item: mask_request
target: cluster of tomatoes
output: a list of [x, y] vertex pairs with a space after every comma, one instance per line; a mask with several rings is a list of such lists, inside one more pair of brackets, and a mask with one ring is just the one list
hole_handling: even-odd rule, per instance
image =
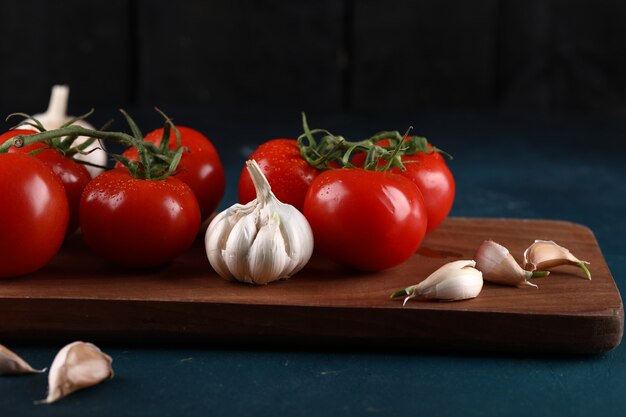
[[[12, 277], [30, 273], [46, 265], [59, 250], [66, 236], [74, 233], [80, 227], [83, 240], [99, 255], [117, 264], [130, 267], [152, 267], [167, 263], [189, 248], [195, 239], [201, 224], [216, 208], [224, 193], [225, 183], [224, 171], [217, 152], [211, 142], [199, 131], [179, 126], [180, 143], [173, 139], [173, 130], [166, 146], [171, 149], [180, 146], [185, 148], [175, 173], [160, 179], [145, 179], [131, 175], [131, 171], [121, 164], [92, 178], [83, 164], [42, 142], [38, 142], [22, 147], [11, 146], [6, 153], [0, 155], [0, 192], [2, 196], [0, 231], [0, 277]], [[0, 135], [0, 145], [19, 135], [34, 135], [39, 132], [28, 130], [12, 130]], [[144, 141], [159, 146], [164, 136], [164, 129], [158, 129], [145, 136]], [[120, 158], [133, 161], [139, 158], [137, 148], [129, 148]]]
[[[217, 152], [209, 139], [196, 130], [183, 126], [171, 130], [167, 127], [155, 130], [143, 137], [141, 146], [130, 148], [118, 157], [116, 167], [92, 177], [83, 164], [46, 142], [36, 142], [23, 147], [12, 146], [0, 155], [0, 192], [4, 198], [0, 210], [0, 277], [12, 277], [30, 273], [46, 265], [57, 253], [66, 237], [80, 228], [83, 239], [98, 254], [114, 263], [129, 267], [154, 267], [167, 263], [185, 251], [193, 244], [202, 222], [210, 217], [223, 197], [225, 185], [224, 171]], [[366, 152], [354, 152], [348, 163], [346, 154], [340, 154], [323, 167], [315, 166], [305, 156], [301, 141], [292, 139], [274, 139], [263, 144], [251, 155], [259, 164], [279, 200], [291, 204], [304, 213], [314, 233], [315, 247], [321, 253], [342, 264], [363, 270], [382, 270], [402, 263], [416, 251], [427, 232], [434, 230], [449, 213], [454, 198], [455, 183], [443, 157], [429, 145], [429, 150], [400, 155], [401, 166], [387, 164], [384, 158], [377, 160], [374, 169], [368, 168]], [[166, 159], [175, 169], [158, 177], [136, 175], [138, 170], [147, 172], [150, 161], [141, 159], [143, 151], [160, 148], [171, 150], [183, 149], [174, 163]], [[243, 169], [239, 182], [239, 201], [245, 203], [255, 198], [255, 191], [247, 171]], [[39, 134], [35, 131], [19, 129], [0, 134], [0, 146], [13, 138]], [[373, 144], [379, 149], [390, 148], [390, 139], [382, 138]]]
[[[344, 152], [335, 149], [348, 146], [343, 138], [331, 136], [334, 140], [329, 153], [331, 157], [322, 170], [315, 168], [306, 156], [301, 140], [283, 139], [271, 140], [258, 147], [251, 156], [260, 166], [278, 199], [301, 210], [313, 229], [315, 249], [337, 263], [361, 270], [377, 271], [393, 267], [402, 263], [415, 253], [427, 233], [435, 230], [451, 211], [455, 193], [455, 181], [441, 153], [422, 138], [402, 137], [396, 132], [389, 132], [400, 139], [395, 145], [383, 134], [366, 145], [360, 141]], [[241, 174], [238, 191], [240, 202], [244, 203], [254, 199], [254, 186], [245, 168]], [[369, 169], [365, 151], [368, 147], [372, 151], [387, 152], [388, 158], [382, 157], [374, 160]], [[411, 151], [402, 147], [414, 139], [424, 140], [421, 151]], [[305, 133], [301, 137], [311, 136], [305, 121]], [[324, 156], [316, 149], [313, 153], [316, 158]], [[395, 165], [389, 162], [394, 158], [400, 160]]]

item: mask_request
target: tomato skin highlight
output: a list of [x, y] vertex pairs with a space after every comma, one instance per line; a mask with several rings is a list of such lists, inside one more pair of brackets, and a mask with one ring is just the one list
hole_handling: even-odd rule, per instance
[[[311, 166], [301, 157], [301, 153], [296, 140], [290, 139], [272, 139], [260, 145], [251, 155], [248, 159], [254, 159], [259, 165], [271, 186], [273, 192], [281, 202], [292, 205], [302, 212], [306, 193], [313, 179], [321, 172]], [[239, 203], [244, 204], [256, 198], [256, 193], [248, 171], [245, 167], [241, 171], [238, 188]]]
[[80, 224], [84, 240], [95, 253], [119, 265], [135, 268], [142, 268], [159, 266], [170, 262], [192, 245], [200, 226], [200, 211], [196, 197], [190, 187], [176, 178], [170, 177], [163, 180], [145, 180], [133, 178], [125, 168], [118, 168], [99, 175], [88, 184], [83, 193], [80, 203]]
[[427, 216], [420, 190], [411, 181], [401, 176], [391, 173], [348, 168], [323, 171], [312, 183], [307, 193], [304, 203], [304, 213], [313, 231], [316, 250], [336, 262], [359, 270], [376, 271], [387, 269], [403, 263], [415, 253], [424, 238], [427, 226]]
[[[76, 231], [79, 225], [78, 210], [80, 198], [85, 187], [92, 177], [84, 165], [64, 156], [54, 149], [48, 148], [44, 143], [35, 143], [30, 145], [19, 148], [11, 147], [8, 152], [11, 153], [29, 153], [36, 150], [43, 149], [35, 154], [34, 157], [40, 160], [50, 167], [59, 178], [64, 186], [69, 205], [69, 219], [66, 233], [68, 235]], [[15, 129], [0, 135], [0, 144], [20, 134], [30, 135], [37, 132], [30, 130]]]
[[[194, 193], [200, 206], [202, 219], [207, 219], [217, 208], [224, 194], [226, 183], [224, 169], [216, 149], [210, 140], [197, 130], [183, 126], [177, 126], [181, 139], [181, 146], [188, 148], [189, 152], [184, 152], [178, 167], [175, 177], [188, 185]], [[147, 134], [143, 140], [160, 145], [164, 129], [160, 128]], [[132, 160], [139, 160], [136, 148], [129, 148], [122, 155]], [[175, 133], [171, 131], [168, 146], [170, 150], [176, 149], [176, 140]], [[118, 162], [117, 167], [122, 166]]]
[[[448, 215], [453, 205], [456, 187], [454, 177], [441, 153], [434, 151], [428, 153], [420, 152], [410, 155], [405, 155], [401, 157], [405, 170], [396, 167], [390, 171], [403, 176], [415, 183], [422, 193], [428, 216], [428, 224], [427, 233], [434, 231]], [[363, 153], [354, 155], [351, 162], [356, 166], [361, 167], [366, 159]], [[382, 146], [390, 146], [389, 140], [382, 140], [375, 144]], [[380, 160], [377, 166], [384, 166], [388, 161]]]
[[46, 265], [56, 254], [63, 243], [67, 227], [69, 212], [67, 199], [63, 185], [51, 169], [38, 159], [24, 153], [10, 153], [0, 155], [0, 194], [3, 200], [0, 209], [0, 278], [13, 277], [27, 274], [35, 271]]

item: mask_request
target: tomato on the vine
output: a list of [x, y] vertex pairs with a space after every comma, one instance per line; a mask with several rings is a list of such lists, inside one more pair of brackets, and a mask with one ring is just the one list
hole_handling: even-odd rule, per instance
[[49, 262], [57, 253], [64, 239], [68, 221], [68, 204], [63, 185], [53, 171], [41, 161], [29, 155], [17, 153], [0, 154], [0, 194], [4, 197], [0, 209], [0, 216], [3, 220], [0, 224], [0, 278], [19, 276], [38, 270]]
[[[225, 192], [225, 178], [224, 169], [218, 154], [213, 144], [208, 138], [198, 131], [189, 127], [177, 126], [180, 134], [180, 145], [187, 148], [189, 152], [184, 152], [180, 162], [175, 176], [190, 187], [194, 193], [200, 206], [202, 219], [207, 219], [217, 207]], [[143, 140], [160, 145], [164, 130], [162, 127], [147, 134]], [[139, 160], [137, 148], [130, 148], [122, 154], [132, 160]], [[177, 146], [175, 133], [171, 130], [168, 145], [169, 150], [174, 150]]]
[[[249, 159], [253, 159], [257, 162], [276, 196], [281, 202], [292, 205], [302, 212], [305, 196], [310, 184], [320, 172], [303, 159], [296, 140], [288, 139], [273, 139], [262, 144], [253, 152]], [[240, 176], [238, 190], [239, 202], [243, 204], [253, 200], [256, 196], [255, 188], [247, 170], [244, 166]]]
[[[67, 227], [67, 234], [70, 234], [77, 230], [79, 224], [78, 215], [78, 208], [81, 195], [84, 188], [91, 179], [89, 172], [83, 164], [79, 163], [41, 142], [37, 142], [20, 148], [14, 147], [9, 148], [8, 153], [29, 153], [35, 151], [34, 157], [40, 160], [50, 167], [59, 178], [63, 184], [69, 205], [69, 219]], [[30, 135], [38, 133], [32, 130], [22, 129], [14, 129], [6, 132], [0, 136], [0, 144], [4, 143], [10, 139], [18, 135]]]
[[341, 168], [324, 171], [312, 181], [304, 201], [304, 213], [313, 231], [316, 250], [338, 263], [358, 269], [374, 271], [390, 268], [404, 262], [414, 254], [423, 240], [427, 226], [427, 216], [421, 193], [414, 183], [402, 176], [388, 172], [373, 171], [356, 168]]
[[126, 168], [117, 168], [99, 175], [91, 181], [84, 190], [80, 203], [80, 225], [85, 242], [100, 256], [120, 265], [131, 267], [153, 267], [168, 263], [189, 248], [197, 235], [200, 225], [200, 211], [196, 197], [189, 186], [171, 175], [164, 179], [140, 179], [132, 177]]
[[[428, 223], [427, 232], [432, 232], [439, 226], [448, 215], [453, 205], [455, 194], [455, 180], [441, 153], [433, 149], [428, 144], [429, 152], [417, 152], [413, 154], [400, 156], [405, 169], [394, 167], [390, 171], [403, 176], [409, 179], [416, 184], [422, 193], [428, 217]], [[362, 166], [365, 156], [361, 153], [355, 155], [351, 162], [357, 166]], [[383, 140], [375, 143], [380, 146], [389, 146], [389, 140]], [[377, 165], [382, 166], [388, 162], [380, 159]]]
[[413, 155], [409, 155], [402, 157], [402, 161], [405, 167], [405, 171], [395, 167], [392, 171], [406, 177], [415, 183], [421, 191], [424, 198], [424, 202], [428, 217], [428, 223], [427, 232], [431, 232], [437, 228], [448, 215], [453, 205], [455, 194], [455, 180], [443, 157], [439, 152], [423, 153], [420, 152]]

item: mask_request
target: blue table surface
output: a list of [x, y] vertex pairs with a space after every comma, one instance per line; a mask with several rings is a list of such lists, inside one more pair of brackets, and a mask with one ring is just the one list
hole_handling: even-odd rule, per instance
[[[591, 356], [525, 355], [504, 353], [408, 351], [353, 349], [300, 350], [289, 346], [262, 349], [251, 346], [174, 345], [168, 346], [128, 343], [99, 343], [100, 347], [114, 359], [115, 378], [96, 387], [80, 391], [52, 406], [32, 405], [46, 395], [47, 375], [0, 378], [0, 416], [42, 415], [135, 416], [169, 415], [334, 416], [397, 415], [470, 416], [614, 416], [626, 413], [626, 348], [622, 344], [609, 353]], [[593, 229], [619, 289], [626, 287], [626, 145], [626, 118], [582, 115], [540, 115], [485, 112], [395, 115], [318, 114], [309, 116], [311, 127], [325, 127], [355, 140], [381, 130], [405, 130], [409, 125], [455, 157], [449, 164], [457, 179], [457, 194], [452, 216], [561, 219], [581, 223]], [[238, 176], [246, 156], [261, 142], [275, 137], [294, 137], [301, 132], [299, 112], [227, 112], [206, 108], [177, 108], [170, 112], [178, 124], [196, 127], [212, 137], [227, 169], [227, 191], [220, 207], [224, 208], [235, 202]], [[61, 344], [12, 341], [10, 347], [36, 367], [48, 367]], [[147, 109], [130, 109], [146, 131], [157, 126], [160, 119]], [[114, 115], [113, 110], [96, 113], [96, 124]], [[120, 120], [113, 129], [126, 129]]]

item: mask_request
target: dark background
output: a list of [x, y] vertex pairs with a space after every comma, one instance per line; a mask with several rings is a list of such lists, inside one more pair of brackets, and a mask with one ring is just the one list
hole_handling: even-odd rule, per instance
[[[626, 287], [626, 172], [624, 144], [626, 119], [626, 2], [617, 0], [338, 0], [299, 1], [31, 0], [1, 0], [0, 5], [0, 115], [21, 111], [36, 113], [45, 110], [52, 84], [70, 84], [70, 112], [77, 115], [95, 106], [94, 126], [115, 116], [113, 128], [129, 131], [116, 109], [127, 108], [145, 132], [161, 124], [153, 106], [159, 106], [179, 123], [200, 129], [214, 141], [226, 168], [227, 189], [220, 208], [235, 203], [238, 177], [244, 161], [257, 144], [275, 137], [301, 133], [299, 111], [308, 111], [313, 127], [325, 127], [356, 140], [380, 130], [405, 130], [409, 124], [455, 157], [449, 164], [457, 182], [453, 216], [560, 219], [584, 224], [593, 230], [619, 289]], [[114, 359], [116, 379], [76, 393], [51, 408], [31, 404], [45, 395], [46, 377], [0, 378], [0, 416], [93, 416], [131, 415], [384, 416], [618, 416], [626, 410], [626, 344], [604, 355], [581, 357], [448, 352], [342, 350], [302, 352], [285, 345], [266, 351], [242, 342], [238, 350], [209, 345], [170, 347], [129, 342], [116, 344], [94, 341]], [[49, 366], [60, 344], [1, 341], [37, 367]]]
[[621, 116], [626, 109], [626, 2], [615, 0], [471, 0], [316, 0], [306, 1], [252, 0], [248, 1], [76, 0], [57, 2], [42, 0], [3, 0], [0, 4], [0, 109], [40, 112], [46, 105], [51, 85], [65, 82], [71, 86], [71, 111], [80, 112], [91, 107], [141, 107], [208, 106], [213, 108], [280, 109], [332, 112], [390, 112], [419, 110], [486, 109], [557, 113], [600, 113]]

